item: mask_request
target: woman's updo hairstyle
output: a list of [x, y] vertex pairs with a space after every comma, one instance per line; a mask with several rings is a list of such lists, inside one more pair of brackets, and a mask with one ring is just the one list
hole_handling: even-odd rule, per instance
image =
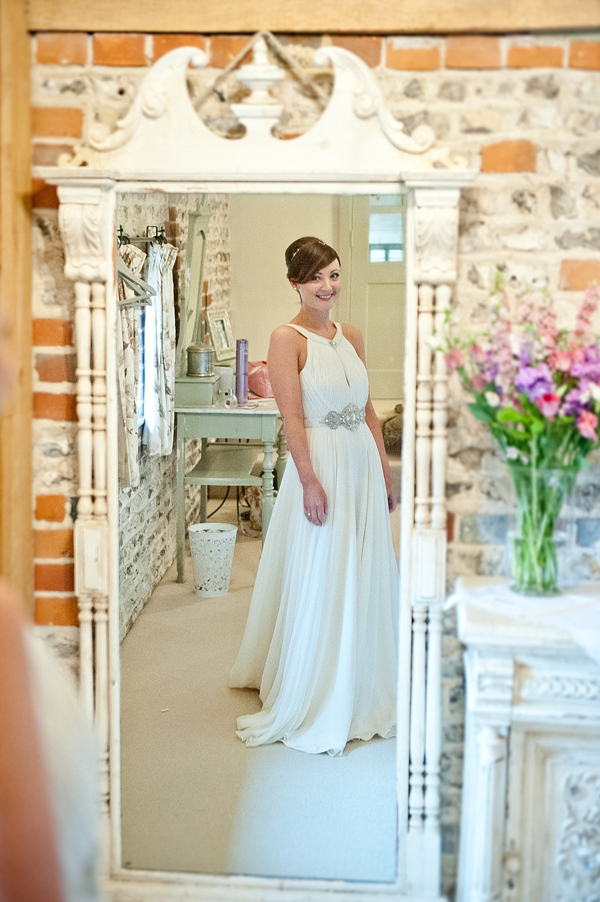
[[324, 267], [330, 265], [335, 259], [340, 260], [337, 251], [318, 238], [307, 236], [296, 240], [285, 250], [285, 259], [287, 267], [287, 279], [302, 285], [307, 282]]

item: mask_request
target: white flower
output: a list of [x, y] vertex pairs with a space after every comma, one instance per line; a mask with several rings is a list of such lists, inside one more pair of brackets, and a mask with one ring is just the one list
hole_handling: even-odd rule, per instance
[[500, 403], [500, 399], [499, 395], [495, 392], [491, 391], [487, 391], [485, 394], [485, 399], [487, 403], [491, 407], [498, 407]]
[[512, 446], [508, 446], [506, 453], [506, 458], [510, 460], [515, 460], [519, 458], [519, 453], [516, 447]]
[[593, 400], [597, 402], [600, 401], [600, 385], [596, 383], [590, 383], [588, 387], [590, 393]]

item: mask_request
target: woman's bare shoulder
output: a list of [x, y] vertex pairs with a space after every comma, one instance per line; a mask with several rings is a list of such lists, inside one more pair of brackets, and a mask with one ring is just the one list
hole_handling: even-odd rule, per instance
[[286, 347], [290, 348], [299, 346], [301, 343], [301, 336], [296, 330], [288, 325], [282, 325], [275, 328], [271, 334], [271, 345], [275, 347]]
[[363, 347], [364, 343], [363, 337], [361, 331], [355, 325], [348, 323], [343, 323], [341, 324], [343, 335], [356, 347]]

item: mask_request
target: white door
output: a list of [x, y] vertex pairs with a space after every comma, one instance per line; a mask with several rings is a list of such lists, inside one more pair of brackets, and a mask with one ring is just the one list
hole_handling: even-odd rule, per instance
[[365, 340], [367, 364], [372, 398], [399, 401], [403, 396], [405, 301], [404, 227], [405, 219], [405, 197], [399, 194], [348, 197], [340, 199], [340, 244], [345, 246], [340, 249], [341, 254], [351, 261], [349, 268], [344, 271], [343, 305], [340, 309], [340, 316], [360, 328]]

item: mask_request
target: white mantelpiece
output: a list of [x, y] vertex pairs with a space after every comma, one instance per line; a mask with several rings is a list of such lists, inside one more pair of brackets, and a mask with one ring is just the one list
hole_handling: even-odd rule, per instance
[[[458, 635], [466, 647], [467, 708], [463, 797], [457, 902], [591, 902], [599, 898], [600, 869], [600, 664], [592, 659], [563, 631], [545, 624], [539, 615], [535, 620], [501, 615], [479, 605], [482, 587], [492, 593], [501, 581], [484, 578], [462, 579], [458, 589]], [[600, 584], [588, 584], [587, 591], [600, 593]], [[594, 629], [595, 613], [589, 625]]]

